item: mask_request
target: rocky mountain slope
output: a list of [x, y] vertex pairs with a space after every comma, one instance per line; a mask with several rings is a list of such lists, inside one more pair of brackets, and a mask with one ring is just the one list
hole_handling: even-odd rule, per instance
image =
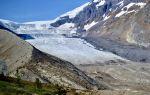
[[82, 89], [89, 88], [89, 89], [95, 86], [101, 89], [101, 88], [104, 89], [108, 87], [98, 84], [97, 82], [90, 78], [85, 74], [81, 71], [75, 67], [75, 66], [68, 62], [58, 58], [44, 53], [38, 50], [32, 46], [28, 43], [18, 37], [10, 32], [6, 30], [1, 29], [0, 32], [0, 60], [4, 62], [6, 64], [2, 64], [0, 65], [5, 65], [6, 67], [5, 73], [11, 76], [14, 76], [14, 78], [16, 74], [15, 74], [17, 69], [19, 70], [20, 76], [23, 79], [33, 81], [37, 78], [44, 82], [51, 82], [51, 83], [63, 85]]
[[150, 62], [150, 59], [147, 57], [150, 55], [149, 48], [149, 19], [149, 4], [148, 0], [97, 0], [93, 0], [93, 2], [87, 3], [89, 4], [82, 9], [75, 17], [69, 17], [69, 15], [62, 17], [54, 23], [50, 24], [55, 27], [59, 27], [64, 25], [64, 23], [73, 23], [78, 32], [82, 36], [93, 45], [100, 49], [102, 48], [107, 51], [113, 52], [113, 53], [133, 61]]
[[76, 29], [77, 29], [77, 33], [93, 45], [98, 48], [102, 49], [102, 48], [107, 51], [113, 52], [113, 53], [133, 61], [142, 62], [150, 62], [150, 60], [148, 56], [150, 56], [149, 47], [150, 42], [149, 41], [149, 30], [150, 32], [149, 26], [150, 28], [149, 19], [149, 12], [150, 5], [148, 0], [92, 0], [94, 1], [87, 4], [89, 5], [86, 6], [74, 17], [73, 18], [68, 15], [64, 16], [65, 17], [60, 17], [60, 19], [53, 23], [51, 25], [55, 27], [59, 27], [64, 25], [64, 23], [73, 23]]
[[[33, 79], [28, 74], [41, 78], [44, 82], [48, 81], [56, 83], [64, 83], [64, 85], [73, 85], [77, 87], [83, 86], [81, 88], [86, 86], [91, 87], [100, 85], [100, 87], [105, 88], [111, 88], [117, 91], [130, 91], [134, 93], [143, 92], [149, 93], [150, 81], [150, 68], [149, 64], [150, 60], [150, 50], [149, 46], [150, 42], [149, 36], [150, 28], [150, 15], [150, 4], [149, 0], [93, 0], [74, 10], [64, 14], [55, 19], [56, 20], [20, 23], [4, 20], [0, 20], [0, 25], [1, 25], [13, 31], [17, 34], [25, 35], [29, 35], [33, 39], [24, 39], [28, 42], [40, 50], [47, 53], [47, 54], [41, 52], [31, 46], [30, 45], [31, 49], [29, 49], [29, 55], [25, 55], [30, 62], [23, 62], [24, 66], [20, 70], [24, 79]], [[49, 55], [48, 54], [51, 54], [63, 59], [67, 60], [68, 62]], [[69, 61], [78, 67], [78, 69], [69, 63]], [[84, 73], [90, 76], [91, 78], [87, 77]], [[15, 71], [10, 74], [14, 75]], [[81, 69], [85, 73], [80, 72]], [[21, 55], [24, 56], [24, 53]], [[72, 77], [75, 75], [76, 77]]]
[[[149, 62], [150, 60], [148, 56], [150, 55], [149, 48], [149, 36], [150, 28], [149, 30], [150, 25], [149, 20], [150, 19], [149, 16], [150, 10], [149, 12], [150, 4], [150, 3], [146, 3], [148, 4], [143, 8], [138, 11], [132, 12], [127, 14], [124, 14], [118, 18], [117, 18], [113, 20], [111, 18], [105, 21], [105, 23], [101, 23], [102, 25], [99, 24], [94, 26], [89, 30], [87, 34], [86, 39], [89, 40], [98, 47], [104, 48], [109, 51], [113, 52], [116, 54], [126, 58], [130, 60], [137, 61], [145, 62]], [[108, 50], [108, 47], [112, 47], [110, 48]]]

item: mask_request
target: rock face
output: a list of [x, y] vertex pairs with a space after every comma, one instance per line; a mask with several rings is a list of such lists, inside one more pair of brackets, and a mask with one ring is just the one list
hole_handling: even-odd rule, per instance
[[[126, 8], [131, 7], [135, 6], [134, 7], [136, 8], [132, 8], [133, 11], [133, 9], [137, 10], [144, 5], [146, 1], [144, 0], [93, 0], [93, 1], [88, 3], [87, 5], [83, 7], [83, 10], [79, 10], [81, 11], [73, 17], [72, 17], [68, 15], [67, 14], [60, 17], [60, 19], [56, 20], [57, 21], [51, 24], [51, 25], [55, 27], [59, 27], [61, 25], [65, 23], [75, 23], [77, 28], [79, 29], [83, 29], [84, 30], [85, 25], [90, 24], [94, 21], [97, 22], [104, 22], [102, 21], [107, 19], [104, 17], [106, 17], [113, 13], [114, 14], [115, 12], [118, 13], [120, 12], [123, 7], [124, 9], [127, 5], [131, 5]], [[72, 15], [73, 13], [74, 12], [76, 11], [72, 11]], [[130, 9], [129, 11], [131, 11]]]
[[[105, 21], [105, 23], [100, 23], [103, 25], [95, 25], [94, 28], [89, 30], [89, 36], [91, 34], [91, 35], [95, 33], [95, 34], [99, 34], [99, 36], [108, 37], [119, 42], [123, 42], [132, 43], [139, 45], [145, 46], [145, 47], [149, 46], [149, 38], [145, 36], [147, 35], [150, 30], [149, 27], [150, 24], [149, 23], [149, 5], [148, 3], [144, 8], [136, 12], [135, 11], [136, 6], [131, 6], [134, 8], [128, 8], [128, 10], [132, 10], [134, 12], [130, 12], [126, 14], [122, 15], [118, 17], [118, 13], [117, 16], [117, 18], [111, 19], [111, 18]], [[94, 33], [91, 33], [90, 32], [90, 31], [94, 31]], [[123, 7], [122, 10], [126, 8], [127, 7]]]
[[10, 32], [6, 30], [2, 30], [1, 28], [0, 33], [0, 60], [4, 62], [5, 63], [1, 64], [1, 67], [5, 65], [7, 69], [7, 75], [14, 76], [15, 76], [16, 70], [17, 68], [19, 71], [20, 75], [22, 79], [33, 81], [37, 78], [44, 82], [51, 82], [55, 84], [58, 84], [72, 87], [77, 88], [83, 89], [87, 88], [90, 89], [95, 86], [101, 89], [106, 89], [107, 87], [103, 85], [98, 84], [96, 81], [90, 78], [85, 74], [70, 63], [66, 61], [62, 60], [58, 58], [44, 53], [31, 46], [31, 45], [18, 37]]
[[[109, 19], [104, 23], [101, 24], [103, 25], [96, 25], [88, 31], [87, 39], [89, 40], [93, 39], [93, 41], [98, 47], [102, 47], [109, 51], [113, 52], [116, 54], [131, 60], [135, 61], [150, 62], [150, 59], [147, 57], [150, 55], [149, 48], [150, 41], [149, 39], [150, 25], [149, 21], [150, 19], [149, 15], [150, 11], [150, 5], [148, 2], [147, 5], [142, 9], [135, 13], [131, 13], [120, 16], [122, 17], [117, 18], [114, 20]], [[109, 48], [110, 47], [112, 48]]]
[[21, 66], [25, 64], [26, 63], [28, 63], [31, 59], [33, 48], [29, 43], [25, 43], [24, 40], [22, 40], [15, 35], [9, 32], [7, 32], [3, 30], [1, 30], [0, 33], [0, 59], [5, 61], [7, 64], [9, 72], [10, 72], [16, 69], [16, 68]]

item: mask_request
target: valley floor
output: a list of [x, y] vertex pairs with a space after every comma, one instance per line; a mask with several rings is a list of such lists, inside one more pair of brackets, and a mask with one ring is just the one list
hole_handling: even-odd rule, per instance
[[128, 64], [120, 65], [106, 65], [106, 64], [102, 66], [103, 65], [78, 65], [77, 67], [84, 71], [84, 72], [90, 76], [94, 79], [104, 84], [113, 89], [113, 91], [106, 91], [108, 90], [102, 91], [97, 91], [96, 94], [90, 94], [93, 95], [150, 95], [150, 65], [148, 64], [130, 64], [126, 63]]

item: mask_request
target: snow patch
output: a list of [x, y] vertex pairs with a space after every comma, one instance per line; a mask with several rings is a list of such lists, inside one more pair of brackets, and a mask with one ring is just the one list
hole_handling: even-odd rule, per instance
[[126, 13], [126, 11], [122, 11], [119, 13], [114, 17], [119, 17]]
[[90, 29], [90, 28], [98, 23], [98, 22], [93, 21], [93, 22], [84, 26], [85, 31], [86, 30]]
[[93, 0], [93, 2], [96, 2], [94, 3], [101, 1], [99, 0]]
[[131, 6], [136, 5], [140, 6], [142, 8], [147, 4], [145, 3], [132, 3], [128, 4], [127, 6], [124, 7], [127, 7], [128, 10]]
[[[129, 4], [125, 6], [120, 10], [122, 11], [118, 13], [115, 17], [119, 17], [125, 14], [132, 13], [132, 12], [136, 12], [136, 10], [134, 10], [128, 11], [128, 9], [134, 5], [137, 5], [141, 7], [139, 8], [143, 8], [146, 4], [147, 3], [129, 3]], [[122, 10], [125, 8], [127, 8], [127, 11]]]
[[107, 15], [106, 17], [104, 13], [103, 17], [103, 21], [104, 21], [110, 18], [111, 17]]
[[115, 5], [119, 5], [121, 7], [125, 4], [123, 2], [125, 1], [122, 1], [117, 4]]
[[75, 26], [75, 24], [73, 23], [66, 23], [62, 25], [57, 28], [58, 29], [63, 30], [67, 30], [65, 31], [69, 30], [72, 30]]
[[105, 0], [101, 0], [96, 6], [97, 7], [104, 5], [106, 1]]

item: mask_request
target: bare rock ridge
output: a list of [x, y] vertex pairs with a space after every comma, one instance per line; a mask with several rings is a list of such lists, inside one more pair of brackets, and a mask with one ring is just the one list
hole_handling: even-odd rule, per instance
[[95, 86], [99, 88], [100, 89], [105, 89], [108, 87], [99, 84], [94, 80], [89, 77], [81, 71], [75, 67], [75, 66], [68, 62], [58, 58], [44, 53], [31, 46], [31, 45], [18, 37], [10, 32], [1, 29], [0, 32], [0, 60], [4, 62], [6, 62], [5, 63], [7, 67], [7, 74], [11, 76], [15, 76], [16, 69], [20, 68], [19, 69], [20, 75], [22, 79], [33, 81], [37, 78], [44, 82], [50, 82], [55, 84], [59, 84], [76, 88], [84, 89], [86, 88], [90, 89]]

